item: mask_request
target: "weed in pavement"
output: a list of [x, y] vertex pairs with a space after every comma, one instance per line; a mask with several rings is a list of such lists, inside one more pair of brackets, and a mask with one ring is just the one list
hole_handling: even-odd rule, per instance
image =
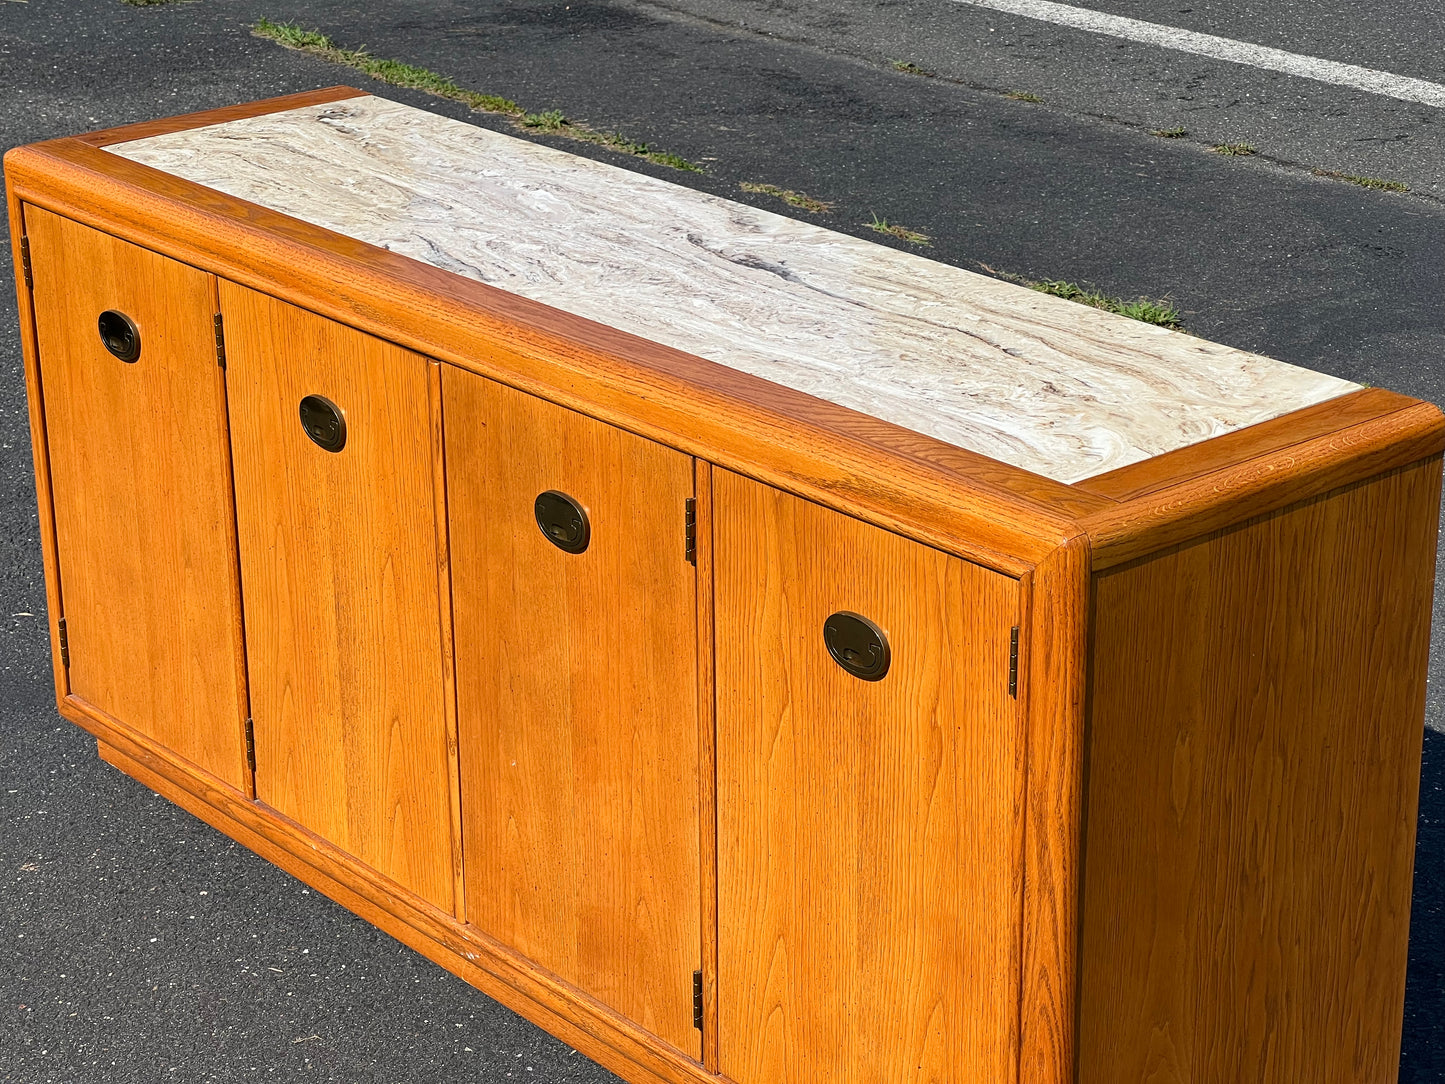
[[877, 232], [884, 234], [915, 244], [926, 246], [931, 243], [931, 238], [927, 235], [896, 224], [891, 224], [885, 219], [881, 219], [874, 213], [871, 221], [861, 224]]
[[936, 73], [926, 69], [910, 61], [894, 60], [891, 65], [895, 70], [904, 73], [930, 78], [934, 77]]
[[1044, 293], [1144, 322], [1176, 330], [1182, 327], [1181, 314], [1167, 299], [1155, 300], [1142, 297], [1131, 300], [1110, 297], [1097, 291], [1087, 290], [1067, 281], [1057, 280], [1047, 280], [1030, 284], [1032, 288]]
[[1342, 172], [1320, 169], [1313, 169], [1313, 175], [1342, 181], [1370, 189], [1401, 193], [1408, 192], [1409, 188], [1404, 183], [1365, 176], [1356, 175]]
[[1151, 134], [1157, 137], [1169, 139], [1183, 138], [1188, 134], [1186, 128], [1181, 126], [1173, 128], [1153, 130]]
[[565, 127], [571, 126], [571, 123], [560, 110], [550, 110], [540, 113], [525, 113], [518, 118], [520, 124], [525, 127], [554, 133], [559, 132]]
[[1213, 146], [1211, 150], [1216, 153], [1228, 156], [1248, 156], [1256, 154], [1257, 150], [1252, 144], [1241, 142], [1224, 143]]
[[805, 193], [784, 189], [776, 185], [747, 182], [742, 182], [739, 187], [746, 192], [773, 196], [791, 205], [813, 213], [827, 213], [832, 211], [834, 204], [809, 196]]
[[[390, 59], [374, 57], [363, 48], [350, 49], [336, 45], [325, 35], [289, 22], [278, 23], [263, 17], [252, 27], [255, 34], [288, 48], [308, 53], [351, 68], [390, 85], [419, 90], [446, 99], [461, 102], [476, 111], [508, 117], [519, 127], [574, 139], [644, 159], [659, 165], [690, 172], [703, 172], [700, 167], [671, 152], [653, 150], [648, 144], [631, 140], [618, 133], [604, 133], [569, 119], [558, 109], [531, 114], [509, 98], [478, 92], [462, 87], [450, 78], [421, 67]], [[141, 0], [150, 4], [159, 0]]]
[[1039, 104], [1043, 102], [1042, 98], [1034, 94], [1028, 92], [1016, 90], [1005, 91], [1004, 96], [1012, 100], [1031, 103]]
[[1036, 290], [1040, 292], [1147, 323], [1175, 330], [1183, 330], [1182, 315], [1166, 298], [1157, 300], [1141, 297], [1131, 300], [1110, 297], [1099, 291], [1086, 289], [1064, 280], [1034, 280], [1020, 275], [998, 270], [980, 262], [979, 267], [991, 276]]

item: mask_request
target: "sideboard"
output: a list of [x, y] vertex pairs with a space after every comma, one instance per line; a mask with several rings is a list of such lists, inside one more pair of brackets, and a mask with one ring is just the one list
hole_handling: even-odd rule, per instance
[[1445, 420], [1434, 406], [1093, 309], [343, 87], [16, 148], [5, 156], [59, 712], [95, 735], [103, 758], [636, 1084], [1393, 1082], [1398, 1061]]

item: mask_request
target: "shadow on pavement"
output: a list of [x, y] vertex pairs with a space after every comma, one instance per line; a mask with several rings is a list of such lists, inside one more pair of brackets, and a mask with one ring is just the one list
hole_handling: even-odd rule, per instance
[[1445, 1022], [1445, 734], [1427, 729], [1424, 743], [1406, 996], [1400, 1084], [1433, 1084], [1445, 1078], [1445, 1047], [1440, 1034]]

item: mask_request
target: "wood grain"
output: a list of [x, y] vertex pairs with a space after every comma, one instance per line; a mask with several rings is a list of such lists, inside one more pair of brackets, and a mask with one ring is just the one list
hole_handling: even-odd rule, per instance
[[[220, 416], [221, 428], [218, 438], [223, 450], [224, 474], [229, 490], [229, 529], [233, 542], [227, 554], [230, 577], [238, 598], [241, 590], [239, 545], [235, 513], [234, 481], [229, 402], [224, 367], [219, 364], [214, 373], [222, 405]], [[223, 631], [229, 635], [236, 684], [241, 691], [241, 712], [248, 720], [251, 716], [249, 685], [249, 668], [247, 664], [244, 619], [244, 598], [236, 609], [229, 627]], [[210, 304], [215, 328], [220, 338], [220, 350], [224, 351], [224, 333], [221, 327], [220, 284], [214, 276], [210, 276]], [[254, 772], [248, 762], [241, 789], [251, 800], [256, 797]]]
[[1098, 578], [1088, 760], [1079, 1004], [1080, 1084], [1212, 1084], [1217, 1081], [1386, 1083], [1398, 1076], [1420, 750], [1441, 473], [1437, 458], [1342, 490]]
[[[1391, 1080], [1397, 1060], [1429, 601], [1445, 422], [1437, 408], [1372, 388], [1069, 487], [105, 155], [101, 133], [7, 154], [11, 229], [62, 238], [62, 262], [19, 299], [51, 617], [89, 591], [106, 621], [71, 620], [72, 673], [54, 669], [62, 713], [99, 735], [106, 758], [633, 1081], [852, 1082], [1110, 1084]], [[160, 338], [206, 378], [113, 393], [86, 365], [52, 376], [47, 321], [81, 341], [72, 308], [114, 277], [165, 319], [200, 306], [202, 321]], [[233, 522], [176, 523], [177, 495], [229, 502], [226, 386], [208, 341], [218, 290], [226, 297], [245, 572], [262, 787], [201, 763], [212, 734], [235, 760], [246, 706]], [[644, 525], [626, 551], [593, 543], [607, 569], [590, 579], [523, 556], [541, 470], [597, 491], [595, 524], [628, 515]], [[820, 648], [822, 615], [838, 607], [878, 616], [894, 640], [895, 673], [874, 687], [844, 676]], [[300, 436], [295, 400], [310, 390], [345, 399], [360, 462], [333, 463]], [[201, 575], [144, 532], [212, 530], [206, 588], [164, 583], [160, 605], [124, 577]], [[130, 138], [289, 107], [280, 100], [123, 129]], [[168, 605], [208, 634], [188, 642], [133, 623]], [[698, 569], [681, 562], [681, 496], [698, 497]], [[1009, 624], [1021, 626], [1019, 700], [1005, 696]], [[703, 1058], [691, 1020], [691, 973], [704, 971]], [[113, 448], [151, 440], [134, 459], [169, 480], [149, 486]], [[119, 432], [115, 402], [150, 420], [139, 438]], [[160, 686], [127, 675], [171, 651]], [[248, 284], [294, 299], [320, 316], [247, 291]], [[152, 696], [151, 720], [123, 697]], [[231, 617], [195, 618], [219, 599]]]
[[[695, 1058], [700, 1051], [693, 1023], [692, 975], [700, 965], [700, 872], [695, 570], [684, 558], [684, 501], [693, 494], [693, 461], [685, 455], [472, 374], [446, 367], [443, 378], [455, 619], [468, 915], [476, 926]], [[565, 553], [544, 536], [534, 517], [534, 499], [546, 490], [560, 490], [581, 503], [591, 521], [591, 541], [584, 553]]]
[[51, 648], [52, 679], [58, 705], [69, 692], [68, 672], [62, 661], [58, 620], [63, 616], [52, 485], [44, 407], [44, 394], [36, 336], [35, 316], [32, 292], [26, 285], [21, 242], [25, 238], [24, 207], [12, 188], [6, 192], [18, 311], [35, 484], [49, 635]]
[[695, 459], [696, 528], [697, 696], [699, 731], [699, 828], [701, 883], [701, 967], [703, 982], [702, 1060], [705, 1067], [716, 1073], [718, 1066], [718, 905], [715, 653], [714, 628], [714, 583], [715, 549], [713, 533], [712, 464]]
[[436, 535], [437, 581], [447, 757], [447, 778], [450, 801], [451, 827], [451, 854], [454, 896], [453, 914], [461, 921], [466, 920], [460, 772], [460, 748], [458, 734], [455, 649], [447, 495], [441, 362], [427, 361], [430, 452], [433, 472], [434, 524]]
[[507, 947], [406, 891], [323, 839], [202, 773], [115, 719], [70, 696], [60, 705], [63, 716], [97, 736], [107, 761], [363, 918], [560, 1038], [590, 1058], [634, 1082], [666, 1081], [670, 1084], [717, 1084], [718, 1078], [681, 1053], [512, 952]]
[[[1008, 693], [1010, 627], [1018, 621], [1018, 583], [725, 471], [714, 471], [718, 779], [720, 1071], [734, 1080], [841, 1084], [895, 1081], [1012, 1081], [1017, 1065], [1019, 880], [1013, 874], [1021, 809], [1015, 789], [1019, 740], [1016, 702]], [[894, 656], [884, 679], [866, 683], [846, 673], [829, 658], [821, 638], [825, 619], [839, 609], [862, 613], [886, 630]]]
[[[222, 377], [215, 359], [211, 276], [35, 208], [26, 209], [26, 223], [34, 267], [39, 374], [45, 388], [43, 441], [48, 452], [62, 597], [58, 601], [70, 635], [69, 689], [239, 789], [250, 785], [244, 755], [244, 695], [234, 633], [240, 622]], [[137, 361], [124, 363], [105, 349], [97, 329], [98, 315], [111, 308], [126, 313], [139, 328], [141, 352]]]
[[78, 141], [96, 147], [101, 147], [224, 123], [310, 105], [321, 104], [363, 96], [368, 92], [344, 85], [296, 93], [224, 107], [108, 128], [72, 137]]
[[713, 363], [631, 336], [257, 207], [77, 142], [62, 141], [12, 150], [5, 157], [8, 184], [28, 198], [125, 236], [152, 238], [167, 251], [237, 282], [301, 301], [319, 313], [639, 433], [696, 456], [833, 505], [861, 518], [1016, 576], [1029, 569], [1071, 534], [1072, 517], [1112, 506], [1110, 501]]
[[1433, 404], [1418, 403], [1270, 454], [1259, 456], [1082, 517], [1079, 524], [1090, 535], [1095, 571], [1101, 571], [1273, 511], [1391, 469], [1439, 455], [1445, 444], [1445, 415]]
[[[259, 799], [441, 908], [454, 908], [453, 832], [435, 512], [433, 435], [426, 359], [234, 284], [222, 281], [242, 575], [244, 586]], [[325, 451], [304, 435], [297, 406], [307, 394], [323, 394], [345, 411], [347, 443], [340, 453]]]
[[1021, 715], [1025, 722], [1022, 792], [1026, 806], [1026, 831], [1015, 867], [1024, 884], [1022, 918], [1019, 1081], [1031, 1084], [1070, 1084], [1074, 1081], [1077, 947], [1084, 729], [1089, 643], [1091, 558], [1087, 538], [1079, 534], [1023, 579], [1024, 616], [1020, 624], [1019, 693]]
[[1418, 401], [1383, 388], [1366, 388], [1238, 430], [1077, 482], [1079, 489], [1118, 501], [1126, 502], [1221, 469], [1232, 467], [1248, 460], [1278, 453], [1288, 448], [1414, 405]]

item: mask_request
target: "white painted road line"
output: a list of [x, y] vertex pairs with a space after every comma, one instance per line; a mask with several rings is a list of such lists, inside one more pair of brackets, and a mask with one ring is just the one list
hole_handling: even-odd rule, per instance
[[950, 0], [955, 3], [1002, 12], [1110, 36], [1347, 87], [1410, 102], [1445, 108], [1445, 85], [1236, 40], [1123, 17], [1045, 0]]

